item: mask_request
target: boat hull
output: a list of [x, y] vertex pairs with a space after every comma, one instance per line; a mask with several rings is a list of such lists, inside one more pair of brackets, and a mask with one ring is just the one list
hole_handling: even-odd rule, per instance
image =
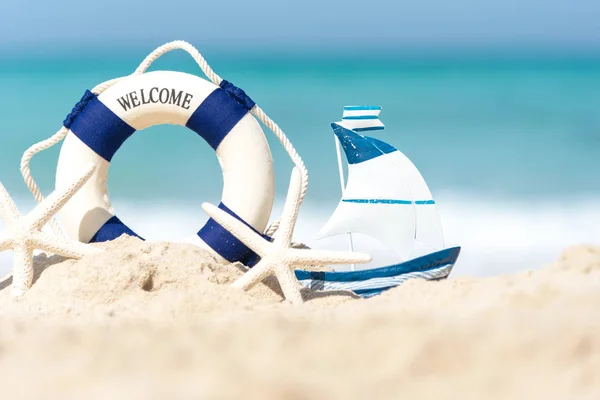
[[454, 247], [439, 251], [398, 264], [377, 268], [358, 271], [342, 272], [329, 272], [296, 270], [295, 275], [304, 286], [316, 290], [350, 290], [365, 298], [374, 296], [399, 285], [408, 280], [413, 279], [440, 280], [448, 277], [460, 253], [461, 247]]

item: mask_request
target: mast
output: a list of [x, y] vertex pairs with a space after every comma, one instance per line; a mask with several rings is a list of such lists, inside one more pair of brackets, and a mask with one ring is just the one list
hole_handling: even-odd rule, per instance
[[[341, 146], [338, 138], [334, 134], [334, 141], [335, 139], [337, 157], [339, 172], [341, 188], [342, 196], [344, 191], [345, 184], [345, 180], [341, 152]], [[354, 251], [353, 241], [352, 237], [352, 233], [348, 233], [348, 242], [350, 251]], [[355, 264], [351, 264], [351, 271], [355, 271]]]
[[[379, 130], [384, 128], [384, 126], [378, 118], [381, 108], [380, 106], [345, 106], [343, 112], [342, 121], [337, 124], [351, 130], [362, 131]], [[338, 138], [334, 137], [336, 145], [336, 149], [339, 173], [342, 195], [343, 196], [345, 188], [345, 181], [341, 151], [341, 146]], [[354, 251], [352, 233], [348, 233], [348, 242], [350, 251]], [[355, 271], [355, 265], [351, 263], [351, 270]]]

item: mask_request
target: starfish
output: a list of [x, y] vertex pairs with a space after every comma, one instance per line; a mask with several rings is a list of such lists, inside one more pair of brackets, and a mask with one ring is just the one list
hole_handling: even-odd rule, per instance
[[43, 227], [91, 177], [95, 170], [96, 166], [92, 166], [69, 186], [55, 191], [41, 202], [28, 214], [24, 216], [20, 214], [16, 205], [0, 181], [0, 218], [5, 222], [5, 228], [0, 234], [0, 251], [12, 249], [14, 253], [13, 270], [13, 280], [11, 290], [12, 296], [21, 296], [31, 287], [33, 280], [33, 251], [37, 249], [71, 258], [79, 258], [86, 254], [96, 252], [101, 250], [82, 243], [66, 239], [59, 238], [49, 233], [40, 231]]
[[247, 290], [261, 281], [268, 276], [275, 275], [280, 285], [285, 298], [292, 303], [297, 304], [303, 302], [300, 289], [301, 285], [296, 278], [293, 270], [293, 266], [311, 265], [365, 263], [371, 260], [370, 256], [362, 253], [300, 249], [291, 248], [293, 234], [300, 206], [301, 176], [295, 167], [292, 173], [290, 185], [281, 218], [281, 224], [272, 242], [266, 239], [239, 220], [215, 206], [208, 203], [203, 204], [204, 211], [219, 224], [260, 256], [261, 260], [252, 268], [231, 285], [237, 288]]

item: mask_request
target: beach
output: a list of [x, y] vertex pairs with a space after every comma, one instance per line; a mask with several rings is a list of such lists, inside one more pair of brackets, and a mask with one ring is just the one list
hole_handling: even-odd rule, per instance
[[582, 246], [566, 249], [556, 262], [538, 269], [493, 277], [458, 277], [438, 282], [412, 281], [366, 301], [346, 292], [331, 293], [304, 291], [305, 303], [297, 307], [282, 301], [276, 281], [269, 279], [247, 293], [228, 287], [245, 269], [240, 265], [219, 265], [209, 253], [190, 245], [161, 242], [151, 243], [123, 237], [103, 246], [108, 251], [76, 261], [42, 255], [36, 258], [36, 282], [24, 297], [16, 300], [9, 295], [10, 278], [0, 285], [0, 379], [4, 396], [13, 398], [160, 399], [224, 398], [259, 399], [352, 399], [356, 398], [471, 399], [543, 398], [548, 399], [597, 399], [600, 395], [600, 322], [597, 309], [600, 304], [600, 247]]
[[[377, 400], [600, 399], [600, 178], [600, 53], [600, 1], [585, 0], [571, 4], [523, 0], [517, 5], [500, 1], [365, 2], [307, 1], [209, 2], [145, 0], [139, 3], [66, 1], [35, 4], [6, 0], [0, 7], [0, 89], [0, 181], [24, 218], [13, 222], [13, 204], [5, 198], [0, 227], [5, 250], [0, 253], [0, 390], [5, 399], [250, 400]], [[347, 291], [323, 292], [302, 288], [303, 302], [287, 302], [272, 275], [246, 292], [231, 286], [249, 269], [240, 263], [223, 265], [215, 257], [238, 261], [246, 248], [226, 234], [237, 232], [203, 211], [204, 203], [220, 206], [274, 242], [269, 253], [247, 246], [264, 258], [261, 267], [285, 258], [281, 238], [324, 255], [296, 268], [348, 272], [373, 278], [356, 289], [362, 296], [387, 279], [365, 269], [405, 270], [427, 259], [430, 270], [407, 273], [430, 275], [431, 281], [411, 280], [367, 300]], [[89, 160], [97, 172], [55, 218], [58, 226], [45, 226], [46, 211]], [[25, 232], [31, 228], [85, 242], [106, 251], [76, 260], [40, 253], [42, 249], [78, 256], [81, 249], [49, 247], [51, 239]], [[21, 297], [11, 296], [11, 269], [16, 268], [16, 281], [30, 282], [25, 257], [34, 245], [34, 285]], [[323, 261], [329, 252], [350, 250], [370, 255], [370, 263], [342, 265]], [[195, 79], [162, 75], [156, 71], [178, 71], [212, 81], [219, 89]], [[163, 77], [147, 84], [130, 75], [144, 71]], [[290, 186], [292, 167], [302, 170], [303, 182]], [[247, 111], [261, 121], [269, 152]], [[297, 208], [290, 206], [296, 186], [301, 187]], [[460, 246], [460, 257], [451, 260], [443, 255]], [[436, 280], [446, 267], [453, 268], [448, 279]]]

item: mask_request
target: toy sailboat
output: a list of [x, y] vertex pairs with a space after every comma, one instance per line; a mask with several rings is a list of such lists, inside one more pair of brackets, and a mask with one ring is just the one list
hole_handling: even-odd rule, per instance
[[[364, 297], [369, 297], [396, 286], [409, 279], [419, 278], [430, 280], [444, 279], [449, 275], [460, 253], [460, 247], [445, 248], [440, 218], [427, 184], [413, 163], [402, 153], [391, 145], [373, 137], [365, 136], [357, 132], [383, 130], [384, 126], [378, 117], [382, 107], [375, 106], [345, 106], [342, 121], [331, 124], [336, 138], [343, 196], [334, 213], [319, 233], [319, 238], [348, 233], [352, 250], [352, 233], [361, 233], [371, 236], [395, 251], [403, 262], [394, 265], [357, 271], [323, 272], [295, 271], [297, 278], [308, 288], [324, 290], [351, 290]], [[344, 185], [340, 145], [344, 152], [348, 163], [348, 182]]]

